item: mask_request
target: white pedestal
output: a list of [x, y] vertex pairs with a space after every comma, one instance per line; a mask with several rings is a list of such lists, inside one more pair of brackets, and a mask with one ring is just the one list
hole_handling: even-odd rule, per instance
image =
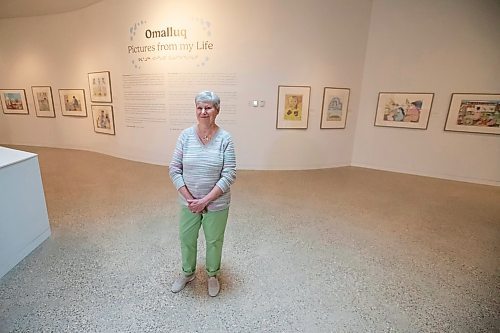
[[51, 233], [37, 155], [36, 154], [0, 147], [0, 278], [4, 275], [45, 240], [49, 237]]

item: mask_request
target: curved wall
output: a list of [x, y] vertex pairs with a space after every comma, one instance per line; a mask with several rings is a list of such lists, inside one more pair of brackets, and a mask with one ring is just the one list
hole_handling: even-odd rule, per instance
[[[179, 130], [195, 122], [193, 98], [198, 90], [213, 89], [221, 95], [222, 107], [219, 123], [233, 134], [237, 148], [239, 169], [297, 169], [320, 168], [349, 165], [351, 159], [355, 119], [358, 103], [371, 6], [371, 1], [211, 1], [209, 6], [203, 1], [128, 1], [108, 0], [72, 13], [37, 17], [0, 20], [0, 39], [5, 47], [0, 49], [2, 88], [26, 90], [31, 115], [0, 115], [0, 143], [23, 144], [91, 150], [129, 159], [160, 164], [168, 164]], [[87, 72], [111, 71], [116, 136], [94, 133], [92, 117], [90, 111], [91, 104]], [[277, 97], [278, 85], [311, 86], [308, 130], [276, 129]], [[320, 130], [320, 119], [324, 86], [352, 88], [346, 130]], [[62, 116], [58, 89], [85, 89], [89, 117], [83, 118]], [[31, 86], [52, 86], [55, 104], [56, 119], [35, 117]], [[134, 80], [131, 88], [130, 77], [144, 79], [147, 74], [160, 75], [161, 85], [146, 89]], [[147, 114], [138, 126], [138, 114], [132, 110], [140, 104], [135, 92], [150, 94], [143, 107]], [[173, 52], [165, 49], [170, 44], [193, 44], [193, 51]], [[150, 38], [152, 32], [162, 30], [168, 35], [176, 31], [182, 36]], [[248, 105], [251, 100], [264, 101], [264, 106], [255, 108]], [[141, 52], [143, 46], [154, 46], [156, 50]], [[159, 110], [153, 111], [155, 103], [160, 105]], [[164, 50], [158, 51], [161, 43]]]
[[[390, 0], [356, 1], [339, 0], [211, 1], [162, 1], [105, 0], [95, 5], [72, 13], [38, 17], [0, 20], [0, 89], [26, 89], [31, 113], [27, 116], [0, 114], [0, 143], [85, 149], [134, 160], [160, 164], [168, 164], [179, 131], [195, 122], [192, 97], [200, 90], [213, 89], [222, 96], [222, 109], [218, 122], [235, 136], [239, 169], [309, 169], [351, 165], [494, 185], [500, 185], [500, 136], [443, 131], [451, 94], [455, 92], [500, 93], [498, 81], [500, 50], [499, 2], [495, 0], [420, 1], [404, 0], [395, 2]], [[62, 117], [57, 91], [63, 88], [85, 89], [88, 109], [95, 103], [90, 102], [87, 72], [111, 71], [116, 136], [93, 133], [93, 118]], [[434, 98], [427, 131], [373, 126], [379, 91], [433, 92]], [[277, 97], [278, 85], [311, 86], [308, 130], [276, 129]], [[346, 129], [319, 130], [323, 93], [324, 86], [351, 88]], [[52, 86], [57, 117], [53, 120], [34, 116], [31, 86], [45, 85]], [[139, 52], [142, 46], [192, 44], [193, 50]], [[171, 26], [180, 36], [147, 38], [146, 30], [168, 32]], [[151, 82], [162, 82], [142, 89], [134, 79], [143, 79], [151, 74]], [[248, 105], [251, 100], [264, 101], [264, 106], [255, 108]], [[149, 95], [141, 102], [140, 93]]]

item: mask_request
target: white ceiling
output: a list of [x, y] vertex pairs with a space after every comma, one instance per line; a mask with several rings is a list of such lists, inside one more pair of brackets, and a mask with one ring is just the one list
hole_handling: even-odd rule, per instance
[[77, 10], [89, 6], [103, 0], [0, 0], [0, 19], [5, 18], [26, 17], [62, 13]]

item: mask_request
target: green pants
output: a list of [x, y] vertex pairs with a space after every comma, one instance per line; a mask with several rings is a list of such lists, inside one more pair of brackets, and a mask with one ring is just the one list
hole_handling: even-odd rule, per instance
[[218, 274], [220, 270], [223, 243], [224, 239], [224, 234], [227, 222], [229, 208], [219, 211], [208, 212], [203, 214], [196, 214], [191, 212], [187, 207], [183, 206], [180, 213], [180, 220], [179, 224], [182, 259], [182, 267], [183, 273], [187, 276], [191, 275], [196, 271], [197, 248], [197, 243], [200, 226], [203, 226], [206, 243], [206, 270], [209, 276], [214, 276]]

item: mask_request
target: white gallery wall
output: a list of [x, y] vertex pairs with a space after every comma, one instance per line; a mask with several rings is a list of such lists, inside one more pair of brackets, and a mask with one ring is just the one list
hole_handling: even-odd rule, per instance
[[[266, 1], [141, 1], [106, 0], [76, 12], [54, 15], [0, 20], [1, 60], [0, 65], [1, 89], [26, 89], [31, 115], [0, 115], [0, 143], [21, 144], [86, 149], [129, 159], [161, 164], [168, 163], [180, 130], [195, 123], [193, 96], [200, 90], [213, 89], [222, 97], [220, 124], [232, 133], [237, 147], [238, 167], [242, 169], [303, 169], [350, 165], [355, 124], [354, 119], [358, 106], [371, 7], [371, 1]], [[93, 104], [89, 100], [88, 72], [111, 71], [116, 136], [94, 133], [92, 116], [84, 118], [62, 116], [57, 89], [85, 89], [88, 109]], [[276, 129], [277, 97], [278, 85], [311, 86], [311, 94], [308, 130]], [[163, 105], [154, 117], [148, 114], [149, 120], [136, 126], [134, 122], [140, 122], [130, 110], [137, 102], [126, 82], [131, 77], [143, 77], [148, 74], [160, 74], [165, 96], [155, 97], [158, 103]], [[320, 130], [320, 118], [324, 86], [352, 88], [346, 130]], [[38, 118], [34, 113], [31, 86], [52, 86], [56, 112], [56, 119]], [[176, 58], [179, 52], [154, 52], [130, 53], [130, 48], [184, 42], [202, 45], [208, 40], [214, 48], [185, 53]], [[145, 38], [146, 30], [161, 30], [169, 27], [186, 29], [187, 38]], [[263, 101], [265, 106], [255, 108], [248, 105], [251, 100]]]
[[[351, 165], [497, 185], [500, 181], [500, 136], [443, 131], [452, 92], [500, 93], [500, 45], [499, 1], [493, 0], [392, 1], [388, 0], [326, 0], [186, 1], [165, 0], [159, 1], [104, 0], [94, 5], [71, 13], [35, 17], [0, 20], [0, 89], [26, 89], [30, 112], [28, 116], [0, 114], [0, 143], [83, 149], [150, 163], [167, 164], [181, 129], [195, 122], [193, 97], [200, 89], [213, 89], [222, 96], [222, 107], [218, 122], [233, 134], [236, 143], [239, 169], [308, 169]], [[435, 94], [427, 130], [373, 127], [379, 91], [412, 92], [430, 92]], [[277, 85], [311, 86], [308, 130], [276, 129]], [[110, 71], [111, 75], [116, 136], [95, 133], [90, 108], [90, 102], [87, 72]], [[319, 128], [324, 86], [351, 88], [346, 129], [323, 129]], [[57, 89], [85, 89], [89, 117], [83, 118], [62, 116]], [[56, 113], [56, 119], [35, 117], [31, 86], [52, 86]], [[160, 83], [146, 92], [150, 94], [144, 110], [148, 111], [143, 122], [131, 111], [139, 102], [132, 92], [140, 90], [138, 85], [130, 87], [129, 78], [144, 78], [152, 74]], [[165, 51], [130, 53], [130, 48], [171, 43], [210, 44], [214, 47], [184, 53]], [[166, 29], [169, 27], [186, 29], [186, 37], [147, 39], [144, 30]], [[264, 106], [255, 108], [248, 105], [251, 100], [264, 101]]]
[[[500, 136], [444, 131], [445, 122], [452, 93], [500, 93], [500, 0], [469, 1], [465, 0], [409, 1], [375, 0], [373, 4], [362, 87], [353, 152], [352, 165], [415, 174], [490, 184], [500, 185]], [[427, 130], [381, 127], [374, 127], [374, 119], [379, 91], [386, 92], [424, 92], [435, 93]]]

